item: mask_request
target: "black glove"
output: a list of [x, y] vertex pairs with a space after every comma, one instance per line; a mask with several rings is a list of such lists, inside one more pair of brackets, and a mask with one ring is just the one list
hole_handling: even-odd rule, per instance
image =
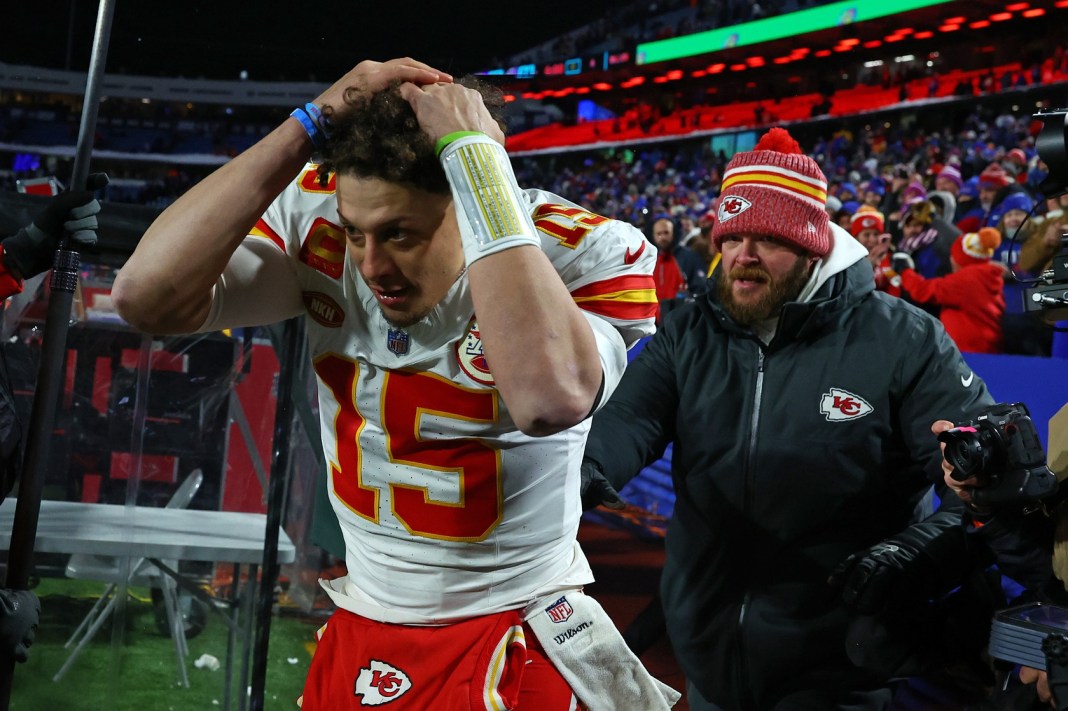
[[0, 658], [13, 658], [19, 662], [26, 662], [28, 658], [28, 649], [35, 639], [40, 615], [40, 601], [32, 591], [20, 590], [0, 589]]
[[892, 268], [897, 274], [901, 274], [908, 269], [915, 269], [915, 263], [911, 255], [905, 252], [896, 252], [892, 255], [891, 262]]
[[52, 267], [55, 253], [65, 231], [69, 233], [76, 249], [93, 249], [96, 244], [97, 214], [100, 210], [100, 203], [94, 198], [93, 190], [104, 187], [108, 181], [107, 176], [101, 172], [89, 176], [86, 190], [62, 193], [53, 197], [33, 222], [2, 241], [4, 264], [18, 277], [26, 279], [46, 271]]
[[968, 562], [959, 513], [944, 511], [935, 514], [924, 521], [910, 526], [898, 534], [848, 557], [831, 572], [829, 584], [842, 587], [841, 594], [844, 603], [864, 615], [876, 615], [889, 608], [904, 608], [946, 591], [949, 584], [962, 574]]
[[611, 509], [618, 510], [625, 508], [625, 503], [611, 484], [605, 477], [598, 464], [589, 459], [583, 459], [580, 472], [582, 510], [589, 510], [601, 505]]

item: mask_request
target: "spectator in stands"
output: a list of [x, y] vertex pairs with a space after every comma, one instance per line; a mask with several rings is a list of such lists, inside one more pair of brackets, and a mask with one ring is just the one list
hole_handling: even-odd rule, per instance
[[835, 196], [828, 194], [825, 209], [830, 219], [836, 223], [837, 223], [837, 217], [839, 212], [842, 208], [842, 202]]
[[833, 217], [833, 222], [844, 229], [848, 229], [852, 221], [853, 216], [860, 206], [856, 201], [841, 202], [841, 206]]
[[925, 199], [911, 204], [900, 223], [901, 236], [897, 244], [898, 251], [910, 254], [915, 261], [917, 271], [926, 278], [942, 276], [951, 272], [950, 253], [951, 246], [961, 232], [952, 225], [936, 215], [933, 204]]
[[699, 230], [692, 216], [684, 213], [680, 216], [678, 221], [679, 227], [679, 236], [680, 234], [679, 244], [685, 247], [689, 247], [689, 242], [698, 234]]
[[957, 223], [957, 227], [963, 232], [976, 232], [980, 227], [993, 226], [989, 219], [992, 211], [996, 205], [999, 192], [1010, 185], [1010, 179], [1003, 167], [996, 163], [990, 163], [979, 176], [978, 187], [978, 199], [969, 209]]
[[1017, 183], [1012, 183], [999, 194], [1003, 195], [991, 211], [988, 219], [995, 224], [1002, 238], [1001, 244], [994, 253], [993, 261], [1001, 266], [1005, 276], [1004, 283], [1005, 310], [1002, 323], [1004, 352], [1021, 355], [1049, 355], [1051, 344], [1051, 332], [1029, 313], [1025, 305], [1027, 281], [1035, 275], [1022, 267], [1019, 262], [1025, 240], [1024, 235], [1015, 234], [1035, 204]]
[[[101, 208], [91, 189], [63, 193], [52, 197], [33, 221], [0, 242], [0, 300], [23, 291], [23, 281], [49, 270], [52, 266], [56, 251], [65, 234], [70, 234], [73, 249], [91, 249], [97, 242], [97, 215]], [[0, 592], [0, 660], [27, 662], [29, 649], [35, 640], [40, 614], [40, 601], [32, 591], [3, 588]], [[5, 423], [0, 432], [0, 502], [11, 491], [21, 474], [21, 451], [23, 432], [17, 428], [18, 418], [17, 413], [5, 412], [1, 420]], [[88, 179], [89, 188], [101, 188], [106, 181], [94, 174]], [[0, 399], [0, 408], [5, 408], [13, 401], [10, 396]], [[6, 377], [0, 387], [7, 387]]]
[[653, 221], [652, 234], [652, 241], [657, 250], [657, 260], [653, 275], [655, 281], [657, 298], [660, 310], [658, 318], [658, 323], [665, 312], [670, 311], [691, 293], [702, 289], [707, 276], [706, 267], [694, 251], [677, 243], [674, 228], [674, 223], [668, 216], [662, 216]]
[[886, 194], [886, 184], [879, 178], [871, 178], [865, 187], [863, 204], [871, 207], [877, 210]]
[[690, 247], [701, 259], [706, 266], [706, 274], [711, 276], [720, 262], [721, 256], [711, 237], [715, 222], [715, 211], [711, 210], [698, 221], [698, 235], [690, 243]]
[[890, 235], [884, 231], [885, 218], [882, 213], [872, 207], [864, 205], [853, 215], [850, 227], [850, 234], [868, 251], [868, 259], [875, 271], [887, 260], [891, 245]]
[[955, 197], [959, 195], [961, 189], [963, 184], [962, 177], [959, 169], [956, 165], [947, 164], [935, 175], [935, 182], [934, 186], [935, 190], [947, 192], [951, 194]]
[[1018, 265], [1020, 270], [1029, 274], [1038, 274], [1050, 268], [1053, 257], [1065, 248], [1063, 236], [1068, 230], [1068, 213], [1065, 208], [1068, 207], [1068, 194], [1063, 194], [1055, 198], [1046, 199], [1046, 210], [1044, 215], [1033, 217], [1024, 229], [1018, 240], [1022, 242]]
[[[936, 320], [903, 301], [875, 293], [867, 251], [825, 217], [825, 176], [782, 129], [772, 129], [751, 152], [735, 154], [727, 168], [713, 237], [724, 255], [709, 294], [681, 307], [630, 366], [609, 403], [596, 416], [583, 463], [586, 492], [619, 488], [674, 441], [673, 476], [678, 496], [667, 536], [667, 553], [661, 589], [669, 636], [688, 683], [688, 703], [693, 711], [728, 709], [885, 709], [891, 700], [890, 673], [861, 671], [873, 649], [858, 638], [847, 648], [850, 630], [859, 620], [912, 609], [935, 590], [954, 583], [963, 543], [959, 512], [945, 510], [917, 517], [917, 505], [935, 484], [941, 490], [940, 450], [929, 425], [943, 413], [956, 413], [959, 422], [993, 401]], [[773, 188], [763, 179], [770, 167], [781, 180]]]
[[920, 304], [934, 304], [940, 308], [940, 318], [947, 332], [962, 352], [1002, 353], [1002, 319], [1005, 309], [1003, 290], [1003, 269], [991, 260], [1002, 239], [997, 229], [986, 227], [975, 233], [969, 233], [956, 238], [951, 249], [952, 272], [942, 277], [926, 279], [916, 271], [913, 258], [905, 252], [896, 253], [893, 258], [894, 271], [900, 275], [902, 289], [911, 300]]
[[892, 243], [891, 235], [885, 231], [885, 218], [882, 213], [869, 206], [862, 206], [854, 216], [850, 226], [850, 232], [868, 251], [868, 258], [873, 268], [873, 274], [877, 290], [895, 296], [901, 297], [900, 278], [893, 269], [890, 258]]
[[952, 193], [945, 191], [935, 190], [928, 193], [928, 200], [934, 208], [936, 215], [948, 224], [953, 224], [956, 211], [956, 199]]

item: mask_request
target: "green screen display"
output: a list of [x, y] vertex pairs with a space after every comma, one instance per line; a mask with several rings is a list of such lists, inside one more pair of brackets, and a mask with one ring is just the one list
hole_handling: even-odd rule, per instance
[[922, 8], [947, 3], [953, 0], [846, 0], [819, 7], [732, 26], [664, 40], [638, 44], [635, 58], [639, 65], [710, 53], [726, 49], [780, 39], [865, 21]]

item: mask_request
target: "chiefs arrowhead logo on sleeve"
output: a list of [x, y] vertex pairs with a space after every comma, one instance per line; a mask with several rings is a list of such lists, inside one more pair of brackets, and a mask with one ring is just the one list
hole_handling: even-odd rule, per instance
[[495, 382], [484, 353], [476, 319], [474, 317], [469, 321], [466, 336], [458, 341], [456, 347], [458, 364], [463, 372], [474, 381], [483, 385], [492, 386]]
[[742, 213], [751, 207], [752, 203], [748, 200], [742, 197], [734, 195], [727, 195], [721, 199], [717, 213], [717, 217], [720, 222], [725, 222]]
[[343, 272], [346, 244], [344, 233], [341, 227], [330, 222], [324, 218], [318, 217], [312, 224], [303, 242], [299, 257], [301, 262], [334, 279], [339, 279]]

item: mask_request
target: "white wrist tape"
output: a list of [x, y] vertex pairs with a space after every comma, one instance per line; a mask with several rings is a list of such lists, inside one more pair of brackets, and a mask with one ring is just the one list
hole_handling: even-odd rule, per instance
[[540, 249], [540, 241], [515, 179], [507, 154], [503, 146], [484, 135], [463, 136], [450, 144], [441, 152], [440, 159], [450, 183], [466, 261], [468, 265], [481, 258], [500, 251], [524, 245], [531, 245]]

